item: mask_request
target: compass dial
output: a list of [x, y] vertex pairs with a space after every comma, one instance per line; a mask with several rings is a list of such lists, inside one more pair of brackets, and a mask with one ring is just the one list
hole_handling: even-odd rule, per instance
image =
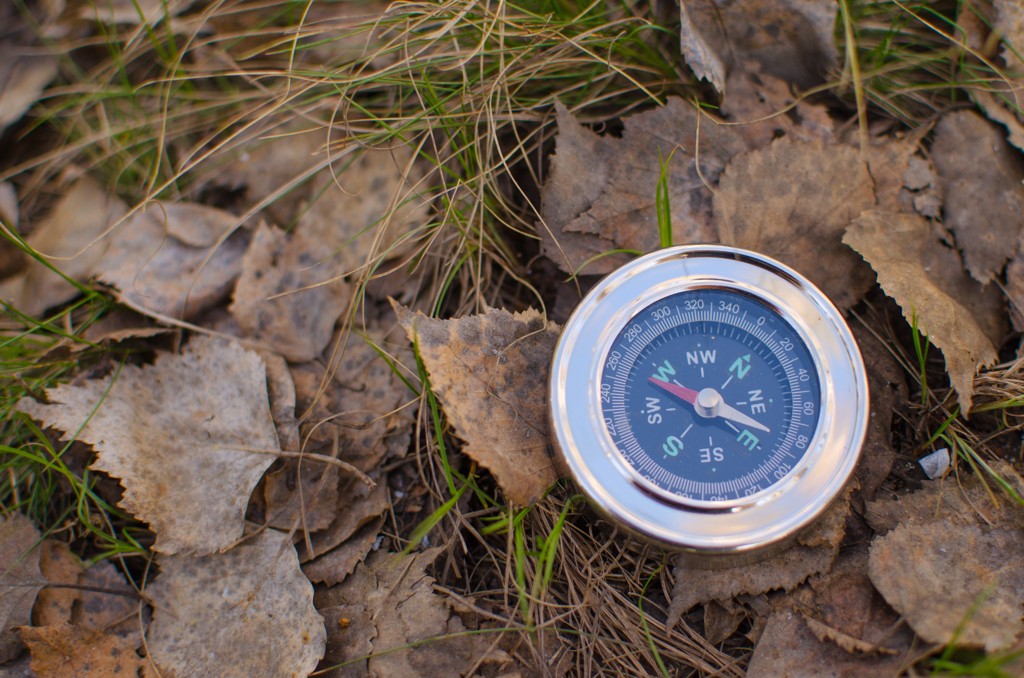
[[817, 370], [806, 343], [789, 323], [758, 299], [735, 290], [708, 288], [676, 293], [652, 303], [635, 315], [618, 334], [608, 350], [600, 381], [601, 410], [607, 431], [625, 463], [654, 491], [694, 502], [713, 502], [755, 496], [777, 484], [800, 463], [818, 426], [821, 395]]

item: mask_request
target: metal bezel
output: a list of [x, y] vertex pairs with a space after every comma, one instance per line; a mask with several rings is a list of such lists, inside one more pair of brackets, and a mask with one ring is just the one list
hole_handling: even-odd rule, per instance
[[[556, 346], [551, 372], [550, 413], [555, 447], [567, 471], [599, 510], [633, 531], [671, 547], [702, 554], [739, 554], [759, 550], [793, 537], [819, 517], [844, 488], [857, 462], [868, 422], [868, 391], [864, 367], [857, 345], [841, 314], [817, 288], [793, 270], [763, 255], [726, 246], [687, 246], [664, 249], [634, 260], [600, 281], [573, 312]], [[600, 373], [613, 340], [631, 318], [657, 300], [682, 291], [709, 287], [732, 289], [752, 295], [777, 310], [807, 344], [817, 368], [821, 392], [818, 427], [803, 458], [783, 480], [752, 497], [718, 502], [683, 500], [653, 486], [626, 464], [604, 427], [599, 394]]]

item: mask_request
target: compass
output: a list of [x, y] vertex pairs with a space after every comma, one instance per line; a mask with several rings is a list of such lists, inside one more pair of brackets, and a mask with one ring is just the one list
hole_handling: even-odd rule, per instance
[[782, 546], [818, 519], [848, 483], [859, 455], [868, 420], [868, 393], [864, 366], [855, 341], [841, 314], [813, 284], [789, 267], [760, 254], [725, 246], [687, 246], [664, 249], [637, 259], [607, 276], [584, 298], [567, 323], [556, 347], [551, 374], [550, 412], [554, 442], [562, 465], [598, 510], [631, 531], [675, 549], [699, 555], [732, 556], [765, 553]]

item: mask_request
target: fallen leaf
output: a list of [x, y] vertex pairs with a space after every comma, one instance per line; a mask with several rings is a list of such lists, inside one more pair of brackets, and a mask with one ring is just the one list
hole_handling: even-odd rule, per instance
[[875, 282], [872, 272], [856, 254], [842, 244], [843, 231], [852, 219], [876, 203], [867, 168], [853, 147], [801, 142], [780, 138], [767, 147], [738, 155], [732, 159], [722, 176], [714, 200], [719, 239], [724, 244], [750, 249], [776, 258], [807, 276], [843, 311], [856, 304]]
[[892, 443], [892, 420], [897, 409], [907, 402], [908, 392], [903, 368], [881, 341], [859, 323], [852, 323], [851, 326], [863, 358], [868, 378], [870, 403], [868, 427], [855, 474], [859, 487], [858, 492], [861, 498], [871, 500], [891, 470], [895, 455]]
[[886, 600], [925, 641], [947, 645], [954, 640], [959, 647], [981, 647], [993, 653], [1009, 647], [1024, 634], [1021, 602], [1024, 598], [1024, 567], [1019, 558], [1006, 557], [1024, 550], [1024, 531], [1004, 529], [986, 530], [976, 525], [948, 521], [901, 525], [873, 541], [870, 552], [869, 574], [872, 582]]
[[241, 275], [236, 285], [230, 310], [244, 333], [257, 339], [292, 362], [302, 362], [318, 358], [330, 340], [335, 322], [346, 311], [351, 293], [349, 287], [340, 277], [342, 265], [323, 242], [298, 234], [292, 235], [262, 223], [257, 229], [242, 263]]
[[[920, 489], [908, 494], [893, 494], [868, 503], [865, 508], [865, 517], [872, 528], [883, 535], [901, 525], [916, 525], [941, 521], [968, 525], [982, 522], [991, 527], [1014, 529], [1024, 529], [1024, 514], [1015, 502], [999, 493], [994, 480], [986, 476], [961, 474], [959, 477], [952, 475], [937, 479], [924, 481]], [[1020, 495], [1024, 495], [1024, 480], [1009, 463], [996, 460], [989, 462], [992, 471], [1005, 481]]]
[[[303, 423], [301, 428], [304, 444], [311, 449], [333, 445], [336, 435], [340, 443], [340, 458], [366, 473], [378, 468], [385, 459], [403, 457], [408, 450], [411, 437], [411, 425], [416, 413], [411, 392], [395, 372], [414, 362], [406, 342], [396, 345], [388, 340], [387, 334], [379, 326], [372, 324], [362, 332], [350, 328], [341, 339], [331, 367], [326, 368], [318, 363], [307, 363], [294, 366], [292, 372], [296, 384], [297, 410]], [[394, 369], [373, 346], [379, 347], [394, 357]]]
[[354, 475], [348, 475], [342, 479], [337, 495], [337, 502], [332, 521], [326, 528], [309, 538], [312, 552], [309, 551], [304, 541], [298, 545], [300, 561], [305, 562], [321, 556], [342, 544], [354, 535], [363, 526], [373, 521], [388, 509], [389, 501], [386, 483], [378, 481], [372, 489]]
[[337, 466], [299, 459], [286, 459], [281, 469], [267, 473], [264, 481], [263, 492], [266, 505], [266, 523], [272, 528], [314, 532], [328, 527], [334, 520], [338, 502], [338, 484], [339, 470]]
[[[351, 605], [340, 605], [321, 608], [317, 611], [324, 617], [327, 633], [325, 657], [320, 669], [332, 678], [362, 678], [367, 675], [365, 659], [372, 653], [372, 641], [376, 634], [372, 616], [363, 604], [356, 603]], [[363, 660], [350, 663], [351, 660]]]
[[995, 348], [970, 311], [947, 293], [932, 277], [959, 275], [960, 270], [930, 270], [924, 263], [932, 236], [928, 221], [917, 215], [865, 212], [849, 226], [843, 241], [863, 256], [877, 272], [882, 289], [901, 306], [904, 317], [943, 352], [950, 380], [965, 414], [970, 412], [974, 387], [973, 381], [978, 368], [991, 365], [998, 359]]
[[542, 189], [541, 204], [542, 225], [538, 226], [544, 254], [567, 273], [606, 274], [629, 259], [625, 254], [608, 255], [612, 250], [627, 249], [646, 253], [657, 248], [660, 242], [655, 197], [663, 160], [670, 165], [668, 186], [671, 211], [673, 240], [677, 244], [707, 243], [715, 240], [711, 214], [711, 189], [729, 158], [746, 148], [746, 142], [730, 128], [720, 125], [678, 98], [669, 98], [665, 106], [626, 118], [622, 139], [598, 135], [581, 125], [563, 105], [555, 103], [559, 128], [549, 176]]
[[559, 328], [533, 309], [515, 314], [502, 310], [491, 310], [483, 314], [448, 320], [432, 319], [396, 305], [397, 318], [417, 348], [429, 374], [430, 382], [457, 434], [467, 443], [464, 452], [492, 473], [507, 497], [516, 504], [526, 505], [538, 499], [555, 481], [557, 476], [548, 450], [550, 443], [547, 425], [547, 384], [550, 364]]
[[821, 82], [826, 73], [837, 65], [837, 52], [833, 36], [836, 19], [837, 5], [827, 0], [712, 0], [680, 1], [681, 35], [681, 51], [689, 67], [697, 77], [708, 81], [720, 92], [726, 92], [726, 80], [731, 70], [750, 60], [759, 62], [765, 72], [806, 89]]
[[868, 576], [868, 549], [863, 547], [856, 547], [841, 554], [829, 572], [811, 577], [806, 585], [792, 596], [803, 614], [809, 628], [820, 640], [833, 642], [848, 652], [881, 653], [897, 656], [906, 656], [913, 644], [913, 637], [900, 622], [899, 616], [889, 607], [873, 586]]
[[973, 111], [961, 110], [945, 114], [936, 127], [931, 154], [937, 168], [945, 183], [944, 224], [954, 232], [968, 270], [975, 279], [984, 284], [993, 281], [1013, 254], [1008, 244], [1016, 242], [1021, 232], [1020, 216], [1024, 211], [1024, 173], [1017, 153], [1005, 142], [1004, 137], [993, 125]]
[[740, 605], [732, 605], [728, 607], [716, 601], [710, 601], [704, 605], [704, 623], [703, 636], [711, 645], [719, 646], [735, 633], [741, 624], [747, 617], [747, 612]]
[[[360, 605], [377, 631], [373, 636], [361, 630], [352, 633], [358, 638], [349, 649], [336, 645], [331, 651], [337, 662], [354, 661], [360, 675], [374, 675], [398, 678], [417, 678], [421, 676], [460, 676], [487, 656], [493, 637], [469, 634], [459, 616], [454, 614], [449, 599], [434, 592], [434, 579], [426, 574], [426, 569], [440, 554], [443, 549], [435, 548], [413, 555], [406, 556], [380, 551], [374, 554], [340, 585], [326, 590], [317, 596], [322, 608], [341, 607], [358, 612]], [[368, 639], [372, 649], [368, 659], [364, 650]]]
[[28, 518], [17, 513], [0, 516], [0, 665], [14, 658], [20, 653], [22, 645], [14, 632], [13, 628], [30, 624], [33, 605], [37, 595], [45, 581], [39, 567], [40, 554], [39, 545], [41, 540], [39, 532]]
[[259, 356], [232, 342], [199, 336], [192, 340], [181, 355], [163, 354], [150, 367], [124, 366], [115, 378], [91, 379], [78, 384], [61, 385], [46, 392], [51, 405], [24, 398], [17, 407], [31, 416], [95, 446], [98, 455], [92, 467], [120, 479], [126, 491], [119, 505], [150, 525], [157, 537], [152, 549], [164, 553], [184, 552], [207, 553], [228, 548], [242, 535], [245, 508], [256, 483], [275, 458], [278, 442], [269, 410], [264, 367]]
[[312, 180], [310, 203], [298, 217], [297, 232], [317, 245], [324, 258], [328, 257], [347, 275], [372, 273], [380, 260], [403, 258], [413, 251], [415, 242], [429, 221], [430, 203], [423, 185], [429, 174], [425, 161], [417, 160], [413, 145], [402, 144], [360, 149], [352, 155], [335, 158], [331, 170], [322, 172]]
[[303, 574], [313, 582], [331, 586], [339, 584], [345, 580], [365, 558], [379, 538], [385, 520], [382, 515], [373, 519], [348, 538], [342, 545], [302, 566]]
[[732, 131], [744, 139], [748, 148], [758, 148], [769, 145], [776, 138], [784, 136], [801, 141], [830, 141], [833, 135], [833, 124], [827, 108], [823, 105], [796, 98], [788, 82], [763, 72], [758, 62], [750, 62], [731, 72], [726, 82], [726, 94], [722, 99], [720, 110], [733, 124]]
[[13, 44], [6, 41], [0, 45], [0, 133], [17, 121], [39, 100], [43, 92], [57, 74], [59, 63], [58, 57], [40, 52], [40, 48]]
[[[111, 237], [101, 237], [126, 211], [126, 206], [119, 200], [110, 196], [97, 181], [88, 176], [83, 176], [71, 186], [48, 214], [33, 229], [26, 242], [31, 246], [67, 277], [83, 283], [91, 277], [111, 242]], [[31, 260], [22, 276], [23, 284], [20, 296], [10, 299], [14, 306], [28, 315], [39, 316], [47, 309], [70, 300], [79, 294], [79, 290], [39, 261]]]
[[173, 332], [173, 328], [157, 325], [149, 318], [128, 309], [120, 308], [114, 308], [104, 314], [97, 320], [86, 327], [81, 333], [81, 341], [76, 345], [75, 349], [83, 349], [88, 348], [93, 344], [113, 344], [132, 339], [143, 339]]
[[823, 678], [875, 678], [879, 676], [898, 675], [905, 662], [904, 657], [881, 654], [872, 655], [850, 654], [832, 642], [819, 640], [811, 631], [801, 613], [788, 608], [783, 608], [772, 613], [754, 650], [747, 668], [747, 678], [776, 678], [780, 676], [813, 676]]
[[689, 566], [684, 559], [678, 559], [673, 571], [674, 583], [666, 624], [671, 629], [687, 611], [698, 604], [714, 601], [727, 602], [737, 596], [748, 594], [755, 595], [778, 589], [791, 590], [812, 575], [828, 571], [837, 556], [845, 531], [845, 522], [850, 510], [850, 494], [849, 489], [827, 509], [820, 519], [805, 532], [798, 536], [794, 544], [764, 559], [738, 566], [712, 569]]
[[78, 589], [80, 577], [85, 570], [84, 564], [71, 550], [66, 543], [49, 539], [40, 543], [39, 565], [42, 576], [48, 585], [38, 592], [33, 609], [32, 618], [36, 626], [54, 626], [71, 622], [73, 605], [81, 600], [81, 593]]
[[146, 591], [154, 605], [153, 619], [148, 631], [146, 646], [154, 663], [165, 674], [185, 676], [305, 676], [313, 671], [324, 652], [325, 632], [322, 619], [313, 606], [312, 586], [301, 573], [295, 552], [286, 534], [267, 529], [224, 552], [198, 557], [175, 555], [158, 558], [159, 577]]
[[140, 601], [137, 592], [131, 587], [122, 571], [111, 561], [102, 561], [92, 565], [80, 576], [80, 584], [84, 587], [80, 595], [80, 603], [73, 608], [71, 622], [76, 625], [93, 628], [124, 637], [132, 640], [132, 647], [138, 647], [141, 643], [142, 637], [149, 612], [148, 607], [143, 607], [140, 615]]
[[896, 137], [873, 138], [864, 155], [867, 162], [876, 199], [877, 209], [882, 211], [918, 213], [933, 218], [940, 218], [943, 201], [943, 183], [930, 159], [923, 154], [918, 141]]
[[116, 288], [121, 301], [144, 313], [149, 312], [176, 319], [192, 318], [228, 297], [232, 286], [242, 270], [243, 259], [249, 239], [245, 231], [237, 230], [238, 218], [228, 212], [192, 203], [157, 204], [136, 213], [110, 235], [110, 246], [96, 264], [95, 272], [99, 280]]
[[298, 422], [296, 418], [296, 388], [287, 361], [280, 355], [270, 352], [264, 352], [262, 356], [266, 365], [267, 383], [270, 408], [282, 449], [291, 452], [298, 452], [300, 448]]
[[23, 627], [18, 631], [32, 654], [31, 668], [41, 678], [62, 678], [68, 676], [102, 678], [115, 675], [132, 676], [138, 675], [148, 666], [148, 662], [137, 654], [130, 641], [92, 628], [64, 624], [39, 627]]

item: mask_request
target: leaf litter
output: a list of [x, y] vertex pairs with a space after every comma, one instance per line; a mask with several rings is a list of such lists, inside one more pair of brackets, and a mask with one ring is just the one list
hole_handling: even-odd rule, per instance
[[[356, 287], [388, 265], [410, 261], [435, 212], [422, 188], [433, 176], [409, 143], [359, 150], [327, 126], [253, 129], [262, 142], [241, 144], [240, 157], [190, 194], [197, 202], [156, 204], [132, 212], [87, 175], [80, 178], [42, 221], [5, 203], [4, 215], [76, 282], [110, 285], [123, 303], [157, 318], [214, 324], [262, 353], [222, 339], [191, 338], [182, 354], [160, 353], [150, 367], [126, 363], [114, 379], [106, 366], [21, 405], [25, 412], [96, 447], [95, 469], [112, 474], [126, 489], [120, 505], [151, 526], [158, 571], [139, 600], [122, 572], [106, 561], [86, 569], [67, 548], [42, 541], [35, 581], [56, 584], [36, 595], [36, 625], [19, 631], [40, 674], [84, 665], [170, 673], [253, 673], [253, 666], [308, 674], [321, 658], [334, 675], [418, 675], [519, 667], [505, 619], [488, 629], [487, 593], [460, 600], [437, 583], [478, 576], [462, 534], [442, 536], [449, 548], [393, 554], [397, 490], [388, 474], [409, 467], [416, 399], [398, 372], [418, 388], [410, 346], [396, 339], [391, 318], [348, 305]], [[604, 273], [631, 255], [659, 246], [654, 188], [667, 162], [675, 242], [739, 242], [774, 255], [815, 278], [844, 310], [857, 307], [875, 281], [869, 266], [841, 242], [844, 232], [906, 314], [928, 299], [920, 324], [941, 349], [966, 412], [977, 367], [991, 362], [1007, 331], [1000, 283], [1016, 305], [1013, 218], [995, 247], [964, 199], [964, 145], [995, 147], [973, 192], [986, 196], [1012, 172], [1013, 152], [973, 113], [945, 114], [929, 153], [919, 137], [879, 137], [858, 153], [822, 103], [796, 89], [820, 82], [837, 61], [832, 39], [835, 4], [707, 2], [683, 5], [683, 48], [691, 67], [723, 93], [720, 119], [677, 98], [622, 119], [622, 137], [594, 132], [559, 105], [551, 174], [541, 187], [541, 252], [565, 272]], [[906, 383], [883, 343], [858, 331], [871, 379], [873, 415], [869, 441], [853, 488], [793, 549], [763, 563], [714, 573], [676, 565], [644, 609], [649, 643], [691, 634], [690, 622], [702, 619], [707, 637], [727, 643], [740, 632], [756, 642], [749, 675], [798, 674], [815, 665], [853, 675], [894, 672], [913, 663], [910, 628], [928, 642], [950, 641], [950, 616], [933, 605], [948, 595], [958, 613], [986, 599], [963, 642], [992, 650], [1011, 646], [1019, 636], [1020, 572], [988, 556], [1020, 544], [1020, 513], [1011, 503], [992, 508], [990, 489], [949, 479], [894, 500], [893, 460], [909, 442], [896, 436]], [[396, 309], [466, 456], [491, 472], [507, 498], [534, 513], [553, 482], [545, 420], [546, 370], [557, 329], [541, 312], [494, 310], [442, 320]], [[573, 577], [614, 577], [632, 543], [589, 525], [595, 545], [566, 586], [586, 585], [568, 615], [600, 633], [603, 614], [618, 616], [617, 581], [602, 588]], [[77, 289], [30, 260], [2, 294], [37, 315], [74, 298]], [[214, 441], [182, 437], [181, 431], [211, 431], [205, 417], [239, 420]], [[198, 204], [218, 184], [239, 200], [225, 210]], [[543, 632], [559, 642], [536, 655], [565, 667], [571, 642]], [[584, 542], [568, 525], [555, 562]], [[997, 2], [998, 29], [1014, 36], [1009, 5]], [[482, 585], [514, 590], [509, 565]], [[412, 304], [422, 303], [414, 289], [374, 280]], [[528, 605], [537, 614], [561, 593], [543, 589]], [[870, 230], [898, 224], [899, 248]], [[577, 667], [601, 641], [577, 639]], [[259, 616], [293, 617], [287, 634]], [[927, 555], [934, 578], [909, 577]], [[136, 330], [123, 326], [102, 339], [116, 342]], [[967, 580], [952, 593], [935, 586], [952, 579]], [[257, 657], [237, 651], [255, 646], [272, 648]], [[644, 550], [637, 567], [664, 555]], [[1015, 484], [1012, 467], [994, 467]]]

